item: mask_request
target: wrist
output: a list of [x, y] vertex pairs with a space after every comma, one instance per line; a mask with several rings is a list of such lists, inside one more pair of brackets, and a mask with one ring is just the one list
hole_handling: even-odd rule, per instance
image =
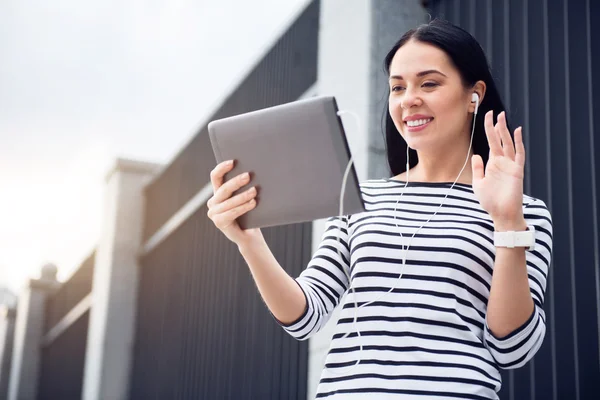
[[238, 250], [243, 256], [258, 249], [262, 246], [267, 244], [266, 243], [261, 233], [255, 237], [249, 237], [245, 238], [237, 243]]
[[527, 224], [523, 216], [519, 218], [511, 219], [505, 219], [493, 220], [494, 228], [495, 232], [519, 231], [523, 231], [527, 230]]

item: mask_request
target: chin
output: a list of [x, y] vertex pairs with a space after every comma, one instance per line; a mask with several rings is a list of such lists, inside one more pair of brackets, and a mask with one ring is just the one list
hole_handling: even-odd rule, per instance
[[436, 147], [436, 142], [433, 135], [418, 135], [409, 133], [407, 138], [406, 134], [403, 136], [409, 147], [414, 150], [420, 151], [425, 150], [432, 149]]

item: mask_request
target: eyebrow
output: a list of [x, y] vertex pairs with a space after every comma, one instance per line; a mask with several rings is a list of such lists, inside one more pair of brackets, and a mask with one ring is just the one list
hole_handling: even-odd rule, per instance
[[[441, 72], [437, 70], [431, 69], [432, 70], [427, 70], [419, 72], [419, 73], [415, 76], [420, 77], [431, 74], [439, 74], [445, 77], [447, 77], [446, 75]], [[389, 77], [390, 80], [394, 79], [403, 80], [403, 77], [399, 75], [394, 75]]]

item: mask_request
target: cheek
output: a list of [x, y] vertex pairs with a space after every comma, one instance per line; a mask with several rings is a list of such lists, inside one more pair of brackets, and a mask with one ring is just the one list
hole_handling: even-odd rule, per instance
[[461, 99], [457, 98], [453, 99], [449, 99], [445, 101], [438, 101], [430, 105], [434, 112], [436, 118], [435, 123], [436, 121], [446, 127], [453, 127], [460, 123], [460, 122], [464, 117], [464, 111], [461, 105]]
[[394, 121], [397, 126], [402, 124], [398, 123], [401, 122], [402, 117], [402, 113], [401, 102], [399, 98], [394, 96], [390, 96], [389, 99], [389, 103], [388, 110]]
[[436, 116], [443, 116], [451, 114], [453, 108], [456, 108], [456, 100], [448, 96], [433, 96], [429, 100], [428, 104]]
[[404, 124], [402, 121], [402, 113], [400, 107], [396, 107], [390, 100], [390, 104], [388, 110], [395, 126], [397, 130], [398, 130], [402, 137], [404, 137], [404, 134], [402, 130], [404, 126]]
[[400, 101], [398, 97], [396, 96], [392, 96], [390, 95], [388, 99], [389, 105], [388, 109], [391, 115], [397, 115], [400, 111], [401, 113]]
[[444, 118], [448, 123], [449, 126], [456, 127], [461, 127], [464, 122], [464, 118], [466, 114], [465, 114], [463, 109], [459, 106], [455, 104], [454, 106], [448, 107], [444, 110]]

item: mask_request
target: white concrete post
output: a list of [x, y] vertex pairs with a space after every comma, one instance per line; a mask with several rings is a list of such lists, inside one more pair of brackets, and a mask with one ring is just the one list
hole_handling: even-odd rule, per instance
[[143, 189], [159, 169], [159, 165], [120, 159], [107, 176], [103, 219], [104, 224], [96, 252], [92, 291], [92, 307], [91, 307], [82, 395], [84, 400], [124, 400], [128, 398], [130, 373], [134, 340], [138, 282], [138, 256], [141, 244], [144, 212], [144, 202]]
[[31, 279], [19, 296], [15, 328], [8, 394], [8, 400], [37, 400], [37, 394], [42, 341], [45, 316], [45, 306], [48, 295], [55, 292], [61, 285], [56, 280], [57, 267], [51, 265], [47, 265], [42, 268], [41, 279]]

